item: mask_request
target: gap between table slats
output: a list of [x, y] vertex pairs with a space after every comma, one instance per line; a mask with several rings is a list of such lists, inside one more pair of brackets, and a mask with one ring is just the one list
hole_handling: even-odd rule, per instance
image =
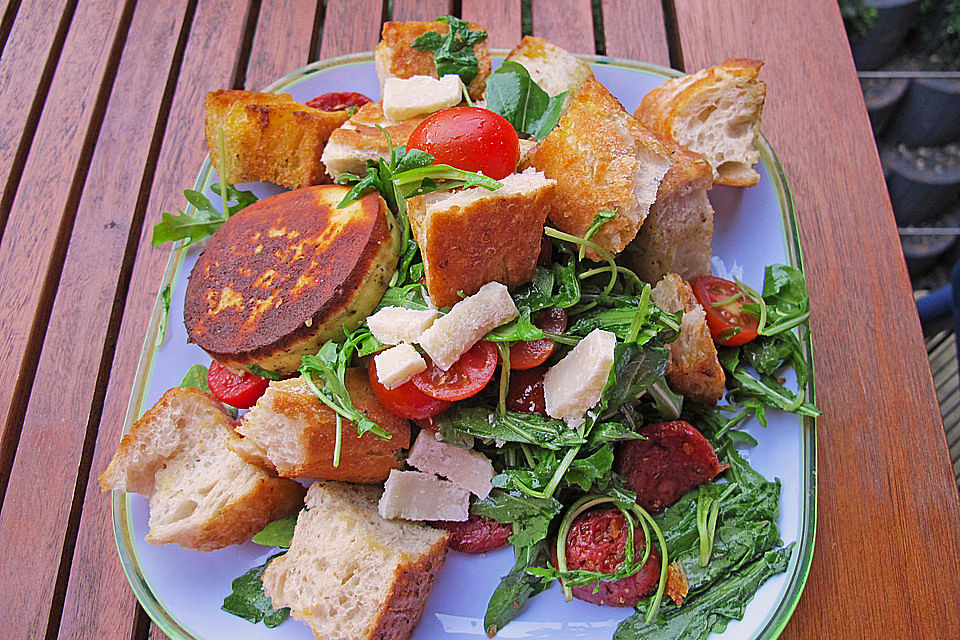
[[2, 54], [6, 41], [19, 8], [20, 0], [8, 0], [0, 13], [0, 54]]

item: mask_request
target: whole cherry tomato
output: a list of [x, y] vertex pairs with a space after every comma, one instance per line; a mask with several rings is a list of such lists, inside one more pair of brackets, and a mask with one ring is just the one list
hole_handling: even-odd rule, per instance
[[473, 172], [482, 172], [485, 176], [498, 180], [515, 172], [519, 157], [519, 141], [513, 126], [501, 115], [480, 107], [453, 107], [436, 112], [421, 122], [407, 140], [407, 149], [419, 149], [432, 155], [438, 163]]
[[448, 408], [452, 403], [447, 401], [435, 399], [420, 392], [414, 385], [412, 381], [408, 381], [392, 389], [388, 389], [380, 382], [376, 372], [375, 360], [371, 360], [369, 372], [369, 380], [375, 396], [391, 412], [402, 417], [415, 420], [424, 420], [439, 414]]
[[737, 346], [756, 338], [760, 319], [742, 310], [745, 299], [736, 283], [710, 275], [699, 277], [692, 282], [693, 293], [705, 311], [707, 325], [715, 342], [725, 346]]
[[427, 358], [428, 368], [415, 376], [411, 381], [422, 393], [439, 400], [452, 401], [460, 400], [473, 396], [486, 386], [493, 376], [498, 362], [498, 349], [492, 342], [480, 341], [463, 354], [448, 370], [444, 371]]
[[238, 375], [214, 360], [208, 370], [207, 381], [212, 394], [223, 403], [239, 408], [251, 408], [268, 387], [269, 380], [248, 372]]
[[351, 107], [357, 108], [367, 103], [371, 102], [370, 98], [360, 93], [354, 92], [331, 92], [322, 94], [306, 102], [306, 106], [326, 111], [338, 111], [345, 110]]
[[[556, 343], [547, 337], [537, 340], [515, 342], [510, 349], [510, 369], [521, 370], [530, 369], [544, 363], [548, 359], [555, 349]], [[562, 308], [551, 307], [540, 311], [532, 317], [534, 325], [546, 332], [558, 334], [566, 330], [567, 322], [567, 314]]]

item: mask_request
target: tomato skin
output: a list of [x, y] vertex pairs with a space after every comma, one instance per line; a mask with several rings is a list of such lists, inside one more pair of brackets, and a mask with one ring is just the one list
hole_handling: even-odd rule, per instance
[[420, 123], [407, 140], [407, 149], [418, 149], [429, 153], [436, 159], [436, 163], [446, 164], [462, 170], [482, 173], [486, 176], [498, 180], [515, 172], [519, 157], [519, 141], [515, 129], [503, 116], [479, 107], [452, 107], [433, 114]]
[[[552, 354], [556, 347], [556, 343], [547, 337], [537, 340], [515, 342], [510, 349], [510, 368], [516, 370], [526, 370], [543, 364]], [[567, 315], [564, 309], [556, 307], [551, 307], [537, 312], [533, 319], [534, 325], [546, 332], [559, 334], [565, 332], [567, 325]]]
[[306, 102], [306, 106], [326, 111], [338, 111], [345, 110], [351, 107], [359, 107], [367, 103], [371, 102], [371, 99], [361, 93], [353, 92], [328, 92], [320, 95]]
[[252, 407], [266, 390], [269, 383], [268, 379], [246, 372], [241, 375], [236, 374], [216, 361], [213, 361], [208, 371], [207, 381], [212, 394], [220, 401], [231, 406], [244, 409]]
[[447, 371], [443, 371], [426, 356], [428, 368], [412, 378], [411, 382], [422, 393], [438, 400], [455, 401], [471, 397], [484, 388], [494, 375], [499, 356], [496, 345], [487, 341], [479, 341], [459, 358]]
[[534, 369], [516, 371], [511, 373], [506, 400], [506, 406], [511, 411], [546, 416], [543, 381], [545, 371], [543, 367], [532, 368]]
[[[715, 342], [724, 346], [738, 346], [756, 338], [759, 322], [758, 318], [741, 310], [745, 299], [741, 297], [724, 305], [715, 306], [714, 303], [729, 299], [741, 292], [736, 283], [710, 275], [696, 278], [691, 284], [695, 296], [705, 311], [707, 325]], [[724, 339], [718, 339], [722, 334], [738, 327], [740, 331]]]
[[376, 372], [375, 360], [371, 360], [369, 372], [369, 380], [374, 393], [380, 403], [393, 413], [404, 418], [416, 420], [424, 420], [439, 414], [448, 408], [453, 403], [429, 397], [422, 393], [409, 381], [393, 389], [388, 389], [380, 382]]

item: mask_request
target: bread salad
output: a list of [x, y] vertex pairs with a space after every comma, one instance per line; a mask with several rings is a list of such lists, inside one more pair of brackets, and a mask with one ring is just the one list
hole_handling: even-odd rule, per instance
[[[747, 603], [766, 579], [785, 570], [793, 548], [778, 538], [779, 482], [762, 478], [737, 451], [757, 443], [737, 427], [752, 417], [765, 427], [768, 410], [820, 415], [805, 397], [810, 369], [800, 339], [810, 313], [801, 271], [775, 264], [755, 286], [710, 275], [713, 210], [706, 194], [715, 184], [749, 187], [757, 183], [758, 137], [765, 92], [760, 61], [737, 59], [662, 83], [630, 114], [594, 76], [588, 64], [541, 38], [525, 37], [494, 72], [482, 26], [445, 16], [434, 22], [387, 22], [375, 53], [381, 101], [353, 93], [324, 94], [302, 105], [287, 95], [215, 90], [206, 98], [206, 139], [219, 179], [213, 200], [189, 190], [187, 212], [165, 213], [153, 231], [154, 245], [205, 243], [185, 287], [184, 320], [189, 338], [212, 357], [209, 367], [197, 364], [130, 428], [101, 479], [102, 487], [149, 496], [149, 542], [208, 551], [250, 541], [280, 548], [262, 567], [241, 567], [222, 608], [253, 622], [276, 626], [290, 616], [310, 626], [317, 638], [402, 639], [413, 633], [447, 552], [479, 554], [512, 544], [516, 564], [487, 599], [483, 628], [491, 638], [523, 612], [525, 603], [558, 581], [560, 597], [626, 609], [614, 639], [702, 638], [743, 616]], [[290, 190], [259, 200], [236, 183], [267, 181]], [[783, 383], [786, 369], [794, 371], [797, 385]]]

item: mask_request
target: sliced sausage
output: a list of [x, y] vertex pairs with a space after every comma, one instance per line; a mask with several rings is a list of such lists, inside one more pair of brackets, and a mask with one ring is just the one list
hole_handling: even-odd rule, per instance
[[474, 514], [470, 514], [468, 521], [441, 521], [430, 523], [435, 526], [451, 532], [450, 547], [457, 551], [472, 554], [477, 554], [494, 550], [506, 544], [508, 538], [512, 532], [511, 525], [501, 523], [495, 520]]

